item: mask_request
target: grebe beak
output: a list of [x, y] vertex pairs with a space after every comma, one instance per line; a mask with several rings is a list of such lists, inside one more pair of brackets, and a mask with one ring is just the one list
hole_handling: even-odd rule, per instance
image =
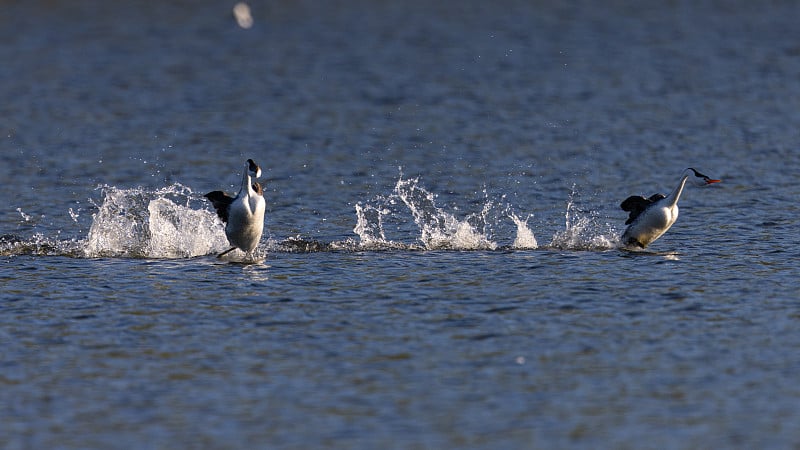
[[693, 168], [689, 168], [688, 170], [690, 170], [694, 173], [696, 177], [701, 178], [702, 178], [706, 185], [721, 182], [721, 180], [717, 179], [712, 179], [709, 177], [699, 172]]

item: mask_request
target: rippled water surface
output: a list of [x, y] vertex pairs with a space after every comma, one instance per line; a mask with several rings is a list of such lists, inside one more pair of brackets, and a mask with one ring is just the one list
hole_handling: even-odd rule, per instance
[[[241, 28], [225, 2], [110, 3], [90, 2], [6, 2], [0, 15], [1, 187], [5, 206], [0, 211], [0, 447], [16, 448], [791, 448], [800, 445], [800, 304], [797, 299], [800, 96], [800, 31], [796, 4], [657, 2], [635, 6], [576, 2], [334, 3], [251, 3], [253, 28]], [[255, 264], [214, 256], [227, 248], [222, 226], [202, 195], [214, 189], [236, 192], [246, 158], [261, 163], [267, 203], [266, 226]], [[627, 214], [617, 206], [626, 196], [670, 192], [685, 167], [695, 167], [723, 183], [683, 191], [680, 220], [662, 238], [640, 253], [617, 248]]]

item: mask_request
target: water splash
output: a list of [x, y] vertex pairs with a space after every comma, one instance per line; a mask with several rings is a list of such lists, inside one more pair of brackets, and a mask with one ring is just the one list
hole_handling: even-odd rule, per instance
[[[361, 248], [375, 249], [400, 248], [412, 250], [417, 248], [387, 240], [384, 231], [385, 223], [390, 220], [399, 221], [405, 210], [399, 210], [395, 204], [405, 205], [419, 231], [417, 241], [422, 243], [422, 249], [471, 250], [488, 250], [503, 249], [526, 250], [541, 248], [529, 223], [532, 215], [522, 218], [513, 211], [514, 207], [508, 203], [503, 209], [484, 192], [485, 197], [481, 211], [468, 215], [462, 220], [436, 204], [436, 195], [423, 187], [418, 178], [403, 178], [402, 173], [389, 197], [377, 197], [373, 202], [356, 204], [356, 225], [353, 231], [359, 236]], [[578, 193], [574, 185], [567, 201], [564, 230], [554, 232], [550, 242], [545, 248], [564, 250], [609, 250], [617, 247], [618, 235], [609, 224], [601, 224], [597, 211], [579, 209], [577, 199]], [[492, 231], [496, 228], [504, 232], [513, 230], [502, 224], [508, 220], [514, 224], [514, 235], [508, 234], [509, 245], [498, 245]], [[501, 196], [499, 202], [503, 204], [507, 196]]]
[[513, 221], [517, 228], [515, 240], [512, 245], [512, 248], [517, 249], [534, 249], [538, 248], [538, 243], [533, 233], [528, 226], [528, 221], [532, 216], [530, 215], [523, 220], [518, 217], [514, 212], [509, 212], [508, 217]]
[[68, 212], [73, 222], [78, 223], [78, 218], [80, 217], [80, 213], [74, 210], [70, 207], [68, 210]]
[[23, 212], [21, 208], [16, 208], [16, 210], [20, 215], [24, 222], [28, 222], [31, 220], [32, 216]]
[[148, 258], [179, 258], [206, 255], [227, 249], [227, 241], [216, 216], [210, 210], [190, 208], [190, 202], [199, 200], [188, 187], [178, 184], [174, 184], [151, 192], [143, 188], [122, 189], [111, 186], [102, 186], [104, 200], [94, 215], [89, 234], [85, 242], [84, 253], [87, 257], [103, 257], [114, 256]]
[[578, 209], [576, 201], [577, 192], [574, 184], [567, 202], [565, 214], [565, 225], [564, 230], [555, 232], [551, 241], [550, 246], [557, 249], [580, 250], [606, 250], [616, 248], [618, 244], [617, 233], [606, 224], [605, 226], [599, 224], [597, 212]]
[[[447, 249], [470, 250], [486, 249], [491, 250], [497, 248], [497, 244], [491, 241], [486, 235], [486, 216], [491, 208], [490, 204], [485, 205], [481, 213], [471, 215], [465, 220], [459, 220], [453, 215], [436, 206], [435, 201], [435, 195], [429, 192], [419, 185], [419, 178], [405, 179], [401, 177], [396, 184], [394, 192], [409, 209], [421, 233], [420, 239], [426, 249]], [[475, 226], [472, 221], [480, 225]]]
[[359, 236], [360, 242], [360, 246], [364, 248], [379, 248], [388, 245], [383, 228], [383, 217], [391, 213], [388, 209], [372, 205], [359, 203], [355, 205], [357, 221], [353, 231]]

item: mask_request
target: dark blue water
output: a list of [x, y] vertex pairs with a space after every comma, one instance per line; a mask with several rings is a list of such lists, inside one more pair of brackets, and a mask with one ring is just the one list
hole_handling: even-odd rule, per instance
[[[251, 3], [253, 27], [241, 28], [225, 2], [87, 2], [5, 2], [0, 15], [0, 174], [5, 207], [0, 210], [0, 445], [4, 448], [699, 448], [791, 448], [800, 445], [798, 238], [800, 143], [800, 8], [792, 2], [754, 5], [748, 2], [637, 4], [578, 2], [336, 3]], [[228, 247], [221, 226], [202, 194], [212, 190], [236, 191], [245, 159], [254, 158], [263, 168], [268, 215], [256, 265], [213, 256]], [[617, 206], [626, 196], [670, 192], [687, 166], [724, 181], [708, 188], [686, 187], [677, 224], [644, 252], [628, 252], [617, 247], [627, 214]]]

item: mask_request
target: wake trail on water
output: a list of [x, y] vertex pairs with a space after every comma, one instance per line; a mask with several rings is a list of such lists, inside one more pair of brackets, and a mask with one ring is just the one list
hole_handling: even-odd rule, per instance
[[[575, 187], [567, 202], [563, 230], [556, 231], [547, 245], [541, 247], [530, 226], [532, 214], [521, 217], [503, 197], [491, 200], [484, 190], [483, 204], [475, 211], [459, 217], [458, 208], [450, 210], [438, 204], [438, 196], [425, 188], [418, 178], [404, 178], [401, 174], [392, 191], [355, 204], [355, 237], [326, 243], [296, 235], [280, 240], [264, 238], [256, 251], [258, 258], [271, 253], [304, 253], [342, 251], [475, 251], [552, 249], [563, 250], [610, 250], [618, 247], [617, 232], [608, 226], [600, 224], [597, 212], [580, 210], [574, 201]], [[92, 202], [95, 208], [87, 237], [65, 240], [36, 234], [27, 238], [11, 234], [0, 235], [0, 256], [28, 255], [97, 258], [119, 257], [124, 258], [169, 259], [215, 255], [229, 248], [222, 223], [203, 197], [179, 182], [157, 189], [99, 186], [102, 202]], [[500, 228], [513, 229], [513, 236], [497, 236]], [[231, 257], [241, 259], [244, 254], [236, 250]], [[393, 239], [387, 237], [390, 231], [400, 235]], [[70, 209], [69, 213], [75, 221], [75, 213]]]

